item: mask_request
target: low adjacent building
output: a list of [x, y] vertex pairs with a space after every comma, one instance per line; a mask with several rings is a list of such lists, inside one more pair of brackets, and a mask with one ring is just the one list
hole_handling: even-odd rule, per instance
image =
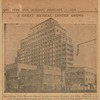
[[13, 64], [7, 65], [5, 70], [6, 70], [5, 76], [6, 78], [6, 92], [52, 92], [59, 91], [57, 92], [61, 91], [61, 83], [62, 85], [61, 78], [61, 69], [59, 67], [45, 66], [47, 65], [41, 66], [37, 66], [26, 64], [15, 63]]
[[84, 67], [74, 67], [66, 71], [66, 87], [67, 91], [95, 91], [96, 89], [95, 79], [96, 77], [95, 76], [96, 74], [94, 70], [90, 68]]
[[[34, 76], [36, 72], [37, 66], [31, 65], [27, 64], [29, 65], [26, 64], [15, 63], [11, 64], [10, 64], [5, 67], [5, 71], [6, 85], [6, 92], [20, 92], [18, 91], [22, 92], [20, 91], [25, 91], [25, 88], [23, 88], [27, 85], [29, 85], [34, 78], [33, 76]], [[31, 79], [30, 81], [30, 76], [33, 75], [31, 78]], [[35, 80], [34, 82], [36, 82]]]

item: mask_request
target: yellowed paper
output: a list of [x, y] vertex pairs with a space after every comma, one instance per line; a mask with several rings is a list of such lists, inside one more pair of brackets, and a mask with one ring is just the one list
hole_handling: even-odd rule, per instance
[[52, 0], [54, 1], [47, 0], [41, 1], [43, 0], [21, 0], [23, 1], [18, 0], [16, 1], [12, 0], [6, 1], [8, 0], [3, 0], [2, 4], [3, 36], [3, 44], [2, 48], [3, 52], [3, 64], [2, 73], [3, 83], [2, 81], [3, 90], [2, 92], [3, 100], [98, 100], [98, 76], [97, 53], [97, 43], [98, 13], [98, 0], [89, 0], [86, 1], [82, 0], [73, 1], [67, 0]]

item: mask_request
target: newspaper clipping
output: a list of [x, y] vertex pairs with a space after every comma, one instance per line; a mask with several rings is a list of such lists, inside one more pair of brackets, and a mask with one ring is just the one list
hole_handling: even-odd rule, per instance
[[2, 100], [98, 100], [98, 83], [97, 50], [97, 31], [98, 1], [96, 0], [2, 0], [2, 19], [3, 31], [2, 35], [3, 41], [3, 56], [2, 77], [3, 81], [2, 82], [3, 91], [2, 92]]

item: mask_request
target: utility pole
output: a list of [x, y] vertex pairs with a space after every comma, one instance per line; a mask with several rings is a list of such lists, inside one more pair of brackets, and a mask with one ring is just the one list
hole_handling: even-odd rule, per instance
[[77, 51], [76, 56], [80, 55], [79, 54], [80, 49], [80, 45], [82, 45], [96, 40], [96, 37], [95, 39], [89, 40], [81, 43], [77, 45]]

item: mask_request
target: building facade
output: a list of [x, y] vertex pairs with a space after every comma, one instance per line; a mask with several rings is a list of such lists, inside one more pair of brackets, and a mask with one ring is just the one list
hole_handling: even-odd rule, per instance
[[26, 39], [21, 40], [20, 47], [20, 49], [18, 51], [16, 60], [18, 63], [29, 64], [38, 65], [42, 65], [55, 66], [59, 67], [63, 69], [64, 68], [72, 67], [73, 63], [73, 49], [72, 40], [68, 37], [66, 35], [67, 31], [62, 28], [58, 23], [58, 22], [51, 18], [43, 22], [32, 28], [31, 27], [31, 31], [30, 35], [25, 38]]
[[[14, 69], [14, 70], [13, 73], [11, 72], [11, 75], [12, 77], [14, 72], [15, 73], [17, 74], [19, 73], [20, 78], [19, 78], [20, 80], [16, 81], [16, 85], [18, 81], [20, 82], [18, 83], [24, 84], [24, 89], [30, 84], [35, 88], [36, 87], [35, 91], [55, 91], [61, 91], [61, 88], [65, 88], [65, 69], [69, 68], [73, 66], [73, 46], [71, 38], [70, 38], [66, 36], [67, 32], [67, 31], [60, 26], [57, 21], [51, 18], [41, 23], [30, 29], [31, 31], [31, 33], [25, 38], [20, 41], [20, 48], [17, 52], [17, 56], [15, 59], [15, 64], [24, 64], [24, 66], [27, 65], [26, 69], [24, 68], [23, 70], [26, 70], [26, 73], [23, 73], [23, 71], [20, 72]], [[31, 79], [26, 77], [28, 77], [30, 73], [28, 74], [27, 75], [27, 70], [31, 67], [27, 66], [30, 65], [37, 66], [37, 69], [35, 73], [32, 68], [32, 73], [34, 73], [32, 77], [36, 76], [33, 82], [29, 83], [29, 81], [24, 82], [26, 78], [29, 79]], [[13, 68], [10, 66], [14, 65], [13, 64], [9, 65], [11, 70], [13, 70], [14, 66]], [[6, 70], [6, 74], [9, 73], [10, 70]], [[36, 86], [36, 84], [34, 82], [37, 82], [35, 81], [39, 81], [37, 84], [39, 86]], [[6, 80], [8, 81], [5, 83], [9, 83], [8, 80], [9, 79], [11, 79], [10, 77]], [[49, 74], [47, 73], [45, 76], [46, 71], [49, 72]], [[17, 67], [15, 68], [19, 69], [20, 68], [16, 65]], [[38, 75], [42, 77], [39, 79]], [[23, 86], [20, 85], [20, 88], [22, 88]], [[24, 74], [25, 75], [21, 75], [20, 77], [20, 74]], [[23, 88], [19, 90], [23, 90], [24, 92]], [[27, 86], [26, 85], [25, 83], [27, 83]], [[41, 70], [39, 69], [40, 67], [41, 69]], [[46, 70], [47, 68], [48, 70], [48, 71]], [[56, 72], [56, 73], [54, 72], [55, 70]], [[42, 83], [40, 84], [38, 84], [38, 83]], [[29, 90], [27, 89], [26, 89], [27, 91]], [[58, 74], [60, 75], [55, 75]], [[41, 67], [42, 65], [42, 69]], [[34, 84], [35, 84], [34, 86], [33, 85]], [[48, 79], [47, 77], [48, 76]], [[39, 87], [39, 90], [38, 89]]]
[[82, 67], [74, 67], [66, 71], [66, 86], [68, 87], [66, 87], [68, 91], [95, 91], [96, 89], [96, 84], [95, 80], [96, 78], [95, 77], [96, 73], [95, 72], [92, 68]]
[[16, 61], [17, 63], [28, 64], [39, 66], [45, 65], [48, 66], [55, 66], [61, 68], [62, 76], [62, 86], [64, 89], [65, 85], [65, 69], [73, 66], [73, 46], [71, 38], [67, 37], [67, 31], [60, 26], [57, 21], [51, 18], [39, 24], [32, 28], [31, 27], [31, 32], [26, 38], [22, 39], [20, 44], [20, 48], [17, 53]]
[[38, 66], [38, 67], [36, 66], [27, 64], [13, 63], [14, 64], [7, 65], [6, 70], [5, 68], [6, 72], [5, 75], [6, 81], [6, 85], [5, 92], [60, 92], [61, 90], [61, 76], [62, 78], [61, 73], [61, 69], [59, 67], [47, 66], [43, 65], [45, 66]]
[[[6, 87], [5, 92], [20, 92], [25, 91], [26, 87], [30, 86], [28, 85], [31, 84], [32, 80], [34, 80], [34, 78], [33, 76], [31, 80], [30, 77], [32, 74], [34, 76], [36, 72], [37, 68], [37, 66], [30, 65], [28, 64], [29, 65], [17, 63], [14, 63], [12, 64], [7, 65], [5, 69], [6, 73], [5, 74], [6, 81], [5, 84], [6, 82]], [[36, 82], [35, 80], [34, 82]], [[31, 89], [30, 87], [29, 89]]]
[[71, 38], [67, 37], [67, 31], [61, 27], [58, 23], [58, 22], [51, 18], [41, 23], [30, 29], [31, 31], [31, 33], [25, 38], [20, 41], [20, 48], [17, 52], [17, 56], [14, 63], [6, 66], [5, 71], [5, 91], [8, 92], [67, 92], [76, 91], [95, 90], [95, 86], [94, 85], [96, 82], [96, 75], [93, 70], [85, 67], [73, 67], [73, 46]]

